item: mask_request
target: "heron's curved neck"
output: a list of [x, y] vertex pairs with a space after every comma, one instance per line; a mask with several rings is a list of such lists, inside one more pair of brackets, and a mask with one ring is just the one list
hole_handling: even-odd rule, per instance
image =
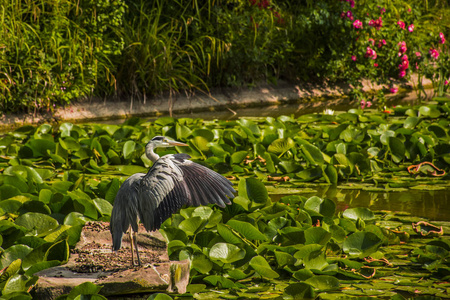
[[154, 152], [154, 148], [153, 144], [149, 144], [146, 146], [146, 150], [145, 150], [147, 158], [154, 162], [160, 158], [160, 156]]

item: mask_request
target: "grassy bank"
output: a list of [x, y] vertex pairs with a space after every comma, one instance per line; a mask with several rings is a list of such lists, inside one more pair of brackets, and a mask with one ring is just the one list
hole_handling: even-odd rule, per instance
[[[54, 107], [67, 104], [80, 98], [92, 96], [110, 98], [116, 96], [139, 100], [168, 91], [177, 92], [199, 90], [206, 92], [213, 86], [252, 86], [256, 82], [265, 81], [276, 84], [278, 79], [297, 81], [345, 81], [355, 86], [352, 96], [363, 101], [379, 101], [381, 108], [384, 96], [380, 93], [375, 99], [367, 99], [360, 91], [360, 79], [365, 78], [395, 90], [394, 82], [408, 80], [412, 71], [433, 80], [436, 94], [442, 95], [447, 91], [450, 71], [446, 38], [450, 26], [449, 5], [442, 1], [317, 1], [313, 3], [283, 0], [264, 1], [260, 0], [212, 1], [187, 0], [168, 1], [154, 0], [81, 1], [65, 0], [56, 2], [47, 0], [2, 0], [0, 41], [0, 109], [3, 113], [18, 112], [51, 111]], [[417, 85], [419, 95], [422, 87]]]

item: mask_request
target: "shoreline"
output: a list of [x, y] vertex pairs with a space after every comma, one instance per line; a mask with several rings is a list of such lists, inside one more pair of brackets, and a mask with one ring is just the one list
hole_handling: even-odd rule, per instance
[[[204, 112], [212, 112], [229, 111], [231, 117], [237, 117], [235, 110], [246, 108], [276, 107], [284, 105], [296, 105], [296, 111], [315, 110], [346, 104], [351, 105], [348, 101], [348, 94], [353, 88], [346, 84], [296, 84], [280, 81], [277, 85], [261, 84], [252, 88], [216, 88], [211, 90], [209, 94], [194, 91], [193, 95], [177, 94], [171, 98], [167, 95], [145, 99], [120, 100], [115, 99], [107, 101], [97, 98], [85, 99], [64, 107], [59, 107], [53, 112], [33, 114], [18, 114], [4, 115], [0, 120], [0, 130], [9, 130], [26, 125], [36, 125], [44, 123], [50, 123], [71, 122], [76, 123], [105, 121], [110, 120], [123, 120], [131, 117], [154, 118], [164, 116], [180, 117], [180, 115], [197, 114]], [[404, 102], [412, 101], [418, 97], [412, 87], [418, 80], [413, 77], [411, 82], [402, 85], [399, 92], [395, 94], [385, 95], [389, 99], [400, 99]], [[384, 88], [384, 86], [375, 85], [367, 81], [363, 83], [363, 92], [372, 93]], [[428, 80], [424, 80], [423, 84], [427, 89], [427, 96], [433, 95], [430, 89], [432, 83]]]

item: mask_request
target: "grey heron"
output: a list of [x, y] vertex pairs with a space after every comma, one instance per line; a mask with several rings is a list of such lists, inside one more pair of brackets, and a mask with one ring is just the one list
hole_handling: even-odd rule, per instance
[[137, 244], [138, 218], [142, 223], [147, 231], [154, 231], [160, 228], [161, 224], [184, 205], [189, 206], [195, 206], [213, 204], [223, 207], [227, 204], [231, 204], [230, 199], [234, 198], [235, 191], [230, 181], [221, 175], [202, 165], [189, 161], [190, 156], [184, 153], [170, 154], [161, 157], [153, 151], [157, 147], [189, 146], [187, 144], [170, 140], [162, 136], [157, 136], [148, 142], [145, 148], [146, 155], [153, 163], [147, 174], [141, 173], [134, 174], [124, 181], [115, 197], [110, 222], [110, 230], [113, 241], [113, 251], [121, 249], [122, 236], [131, 226], [130, 237], [132, 257], [132, 265], [134, 266], [134, 255], [133, 246], [136, 250], [138, 265], [141, 266]]

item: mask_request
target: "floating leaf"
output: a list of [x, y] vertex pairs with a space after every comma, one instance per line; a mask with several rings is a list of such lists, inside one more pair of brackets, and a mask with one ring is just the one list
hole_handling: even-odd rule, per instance
[[270, 152], [279, 155], [281, 155], [292, 148], [295, 147], [295, 142], [290, 138], [281, 138], [283, 139], [278, 139], [272, 142], [267, 149], [269, 153]]
[[27, 228], [32, 235], [40, 236], [44, 235], [48, 233], [52, 230], [58, 227], [58, 222], [53, 218], [48, 215], [37, 213], [30, 212], [22, 215], [16, 219], [15, 223], [20, 226]]
[[179, 229], [183, 230], [188, 236], [190, 235], [194, 235], [197, 231], [205, 222], [201, 217], [197, 216], [196, 217], [192, 217], [188, 219], [182, 221], [179, 225]]
[[371, 221], [375, 219], [375, 215], [374, 214], [370, 209], [363, 207], [360, 207], [356, 208], [352, 208], [346, 209], [343, 213], [344, 217], [355, 221], [359, 219], [366, 221]]
[[348, 254], [352, 256], [356, 256], [360, 258], [364, 258], [377, 251], [381, 243], [381, 239], [378, 236], [371, 232], [355, 232], [347, 237], [347, 238], [344, 242], [343, 247], [343, 251]]
[[267, 278], [278, 278], [279, 274], [273, 270], [263, 256], [256, 256], [251, 259], [249, 263], [252, 268], [260, 275]]
[[156, 293], [152, 294], [149, 298], [148, 296], [147, 300], [172, 300], [174, 299], [170, 296], [166, 294], [162, 293]]
[[399, 139], [395, 137], [389, 137], [388, 142], [389, 148], [391, 152], [392, 158], [395, 163], [399, 163], [404, 159], [406, 150], [404, 143]]
[[246, 222], [235, 220], [231, 220], [227, 222], [228, 227], [229, 226], [238, 232], [242, 235], [247, 239], [252, 240], [266, 240], [266, 236], [264, 235], [256, 228], [253, 225]]
[[202, 279], [206, 282], [212, 285], [212, 286], [216, 286], [220, 288], [227, 289], [235, 288], [235, 286], [234, 282], [229, 279], [225, 278], [222, 276], [215, 275], [211, 275], [204, 278]]
[[328, 291], [335, 290], [339, 289], [339, 281], [336, 277], [332, 276], [322, 275], [317, 275], [312, 277], [305, 280], [305, 284], [306, 283], [312, 286], [316, 289], [322, 291]]
[[136, 148], [136, 143], [133, 141], [126, 141], [123, 147], [123, 155], [125, 159], [130, 159]]
[[231, 244], [225, 243], [216, 243], [215, 245], [211, 247], [211, 249], [209, 253], [210, 258], [221, 261], [221, 262], [226, 263], [232, 263], [239, 260], [243, 259], [245, 256], [246, 251], [237, 246]]
[[326, 198], [324, 199], [320, 198], [316, 196], [312, 196], [314, 197], [309, 198], [305, 203], [304, 209], [308, 211], [313, 215], [326, 216], [331, 217], [335, 214], [336, 204], [331, 200]]
[[282, 299], [291, 299], [295, 300], [308, 299], [314, 299], [315, 297], [315, 293], [311, 285], [310, 285], [306, 283], [292, 283], [294, 284], [290, 284], [287, 288], [286, 286], [284, 293], [288, 296]]

